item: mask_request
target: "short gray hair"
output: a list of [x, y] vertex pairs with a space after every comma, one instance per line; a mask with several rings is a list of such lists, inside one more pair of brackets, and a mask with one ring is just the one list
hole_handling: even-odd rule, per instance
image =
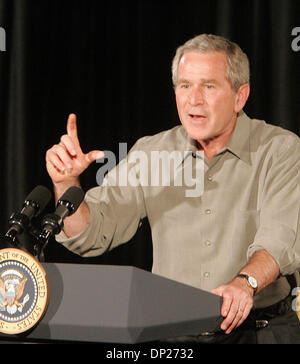
[[201, 34], [189, 40], [177, 49], [175, 56], [172, 63], [172, 79], [174, 87], [177, 85], [177, 74], [179, 63], [185, 52], [192, 51], [203, 53], [214, 51], [222, 51], [226, 53], [227, 57], [227, 78], [230, 83], [233, 90], [237, 92], [240, 86], [244, 84], [250, 84], [250, 72], [249, 61], [247, 56], [236, 43], [232, 42], [225, 38], [220, 36], [209, 34]]

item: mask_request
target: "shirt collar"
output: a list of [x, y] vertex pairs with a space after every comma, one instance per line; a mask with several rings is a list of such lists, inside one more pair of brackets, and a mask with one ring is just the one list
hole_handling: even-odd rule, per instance
[[[238, 116], [235, 128], [227, 144], [218, 154], [221, 154], [227, 151], [231, 152], [231, 153], [248, 164], [251, 164], [250, 153], [250, 118], [242, 110]], [[203, 152], [199, 151], [197, 146], [197, 142], [188, 136], [188, 135], [183, 127], [181, 127], [181, 136], [184, 141], [180, 143], [181, 148], [180, 149], [185, 152], [183, 159], [183, 162], [188, 155], [194, 154], [203, 158]]]
[[236, 156], [240, 159], [247, 163], [251, 165], [250, 150], [250, 118], [242, 110], [238, 116], [235, 128], [225, 148]]
[[179, 147], [181, 152], [183, 152], [182, 156], [183, 156], [181, 164], [182, 163], [183, 163], [187, 157], [191, 156], [191, 155], [199, 157], [204, 160], [204, 157], [203, 152], [198, 149], [197, 142], [189, 136], [183, 126], [181, 126], [180, 131], [180, 138]]

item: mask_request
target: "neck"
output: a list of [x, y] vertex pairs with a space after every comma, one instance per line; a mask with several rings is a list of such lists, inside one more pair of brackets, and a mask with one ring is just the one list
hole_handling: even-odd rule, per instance
[[197, 140], [197, 143], [199, 147], [199, 149], [203, 150], [204, 154], [210, 163], [213, 157], [213, 156], [220, 152], [227, 144], [235, 128], [236, 122], [236, 117], [234, 121], [225, 131], [211, 138], [203, 140]]

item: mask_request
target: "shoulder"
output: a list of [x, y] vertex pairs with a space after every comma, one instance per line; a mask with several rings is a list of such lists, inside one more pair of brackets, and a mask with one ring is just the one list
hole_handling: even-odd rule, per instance
[[154, 150], [175, 150], [180, 145], [182, 145], [182, 143], [186, 138], [186, 134], [182, 126], [178, 125], [171, 129], [164, 131], [158, 133], [150, 136], [145, 136], [137, 140], [131, 151], [141, 150], [146, 152]]
[[289, 151], [293, 153], [300, 153], [300, 138], [294, 133], [288, 130], [278, 126], [269, 123], [263, 120], [255, 119], [250, 119], [250, 141], [252, 150], [263, 150], [261, 149], [270, 150], [276, 154], [280, 154]]

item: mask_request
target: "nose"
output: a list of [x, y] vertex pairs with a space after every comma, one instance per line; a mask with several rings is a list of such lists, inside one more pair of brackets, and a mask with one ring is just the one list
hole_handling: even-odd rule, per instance
[[201, 89], [197, 87], [190, 89], [189, 99], [189, 103], [193, 106], [200, 105], [204, 104], [204, 97], [203, 93]]

